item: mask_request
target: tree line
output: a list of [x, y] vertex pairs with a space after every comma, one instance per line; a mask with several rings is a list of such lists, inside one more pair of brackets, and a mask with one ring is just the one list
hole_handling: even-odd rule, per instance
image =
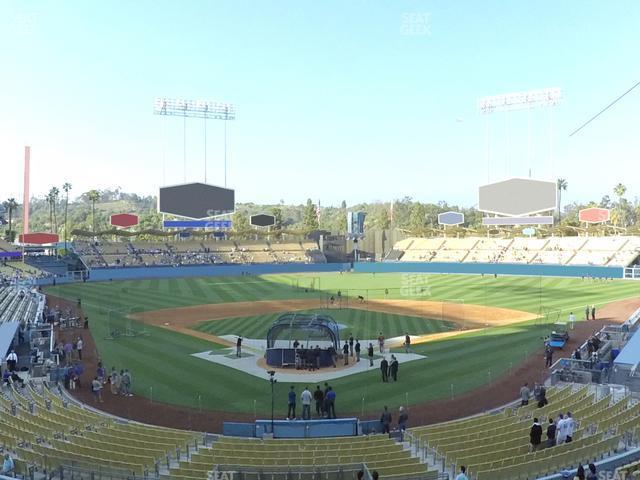
[[[439, 234], [442, 228], [438, 224], [438, 214], [450, 211], [457, 211], [465, 214], [465, 223], [453, 230], [458, 232], [485, 233], [482, 223], [483, 214], [473, 207], [460, 206], [441, 201], [433, 203], [416, 201], [409, 196], [391, 201], [364, 203], [348, 206], [344, 200], [339, 206], [320, 206], [310, 198], [303, 204], [287, 204], [281, 200], [278, 204], [263, 205], [252, 203], [237, 204], [235, 213], [229, 216], [233, 221], [233, 231], [238, 234], [254, 232], [249, 220], [251, 215], [262, 213], [272, 214], [275, 218], [275, 225], [271, 228], [272, 232], [293, 232], [304, 233], [318, 229], [337, 234], [347, 233], [347, 211], [362, 211], [366, 213], [365, 228], [383, 230], [394, 228], [402, 230], [408, 234], [421, 235]], [[126, 193], [120, 189], [90, 190], [71, 200], [72, 185], [67, 182], [60, 186], [53, 186], [45, 196], [31, 198], [30, 230], [58, 233], [65, 241], [71, 239], [73, 231], [99, 232], [111, 229], [109, 218], [112, 213], [137, 213], [140, 218], [139, 230], [162, 229], [162, 215], [157, 212], [157, 199], [153, 196], [140, 196], [134, 193]], [[578, 210], [592, 206], [611, 209], [611, 220], [608, 227], [589, 227], [608, 229], [613, 232], [640, 233], [640, 203], [626, 199], [627, 187], [621, 183], [614, 186], [610, 195], [585, 203], [562, 204], [562, 195], [570, 187], [566, 179], [557, 179], [558, 201], [556, 233], [577, 234], [585, 227], [578, 221]], [[5, 223], [4, 238], [9, 241], [14, 241], [18, 232], [22, 231], [21, 206], [14, 197], [3, 201]]]

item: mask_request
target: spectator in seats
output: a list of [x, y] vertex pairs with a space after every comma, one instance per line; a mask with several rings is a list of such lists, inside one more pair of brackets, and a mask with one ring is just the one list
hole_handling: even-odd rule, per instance
[[398, 428], [401, 431], [405, 431], [408, 421], [408, 414], [402, 405], [399, 407]]
[[301, 394], [300, 399], [301, 397], [301, 403], [303, 408], [302, 413], [302, 418], [305, 420], [311, 420], [311, 411], [310, 409], [312, 397], [311, 393], [306, 386]]
[[360, 360], [361, 347], [360, 343], [358, 339], [356, 339], [356, 342], [354, 348], [355, 353], [356, 357], [356, 361], [359, 362]]
[[383, 357], [380, 366], [380, 368], [382, 376], [382, 381], [384, 382], [388, 382], [389, 363], [388, 362], [385, 357]]
[[368, 350], [369, 365], [371, 368], [374, 364], [373, 362], [374, 356], [374, 348], [372, 343], [369, 343]]
[[552, 417], [549, 417], [548, 421], [549, 423], [546, 432], [547, 439], [546, 446], [548, 448], [555, 446], [556, 442], [556, 426]]
[[11, 372], [15, 371], [16, 369], [18, 358], [17, 354], [16, 354], [15, 350], [12, 349], [8, 355], [6, 359], [7, 367], [7, 369]]
[[589, 463], [588, 468], [589, 471], [586, 476], [586, 480], [596, 480], [599, 478], [598, 477], [595, 464], [591, 463]]
[[520, 391], [521, 402], [521, 406], [523, 406], [528, 405], [531, 393], [527, 383], [525, 382], [521, 388]]
[[468, 476], [466, 474], [466, 468], [463, 464], [461, 467], [460, 465], [460, 473], [456, 476], [455, 480], [469, 480]]
[[572, 442], [572, 438], [574, 433], [575, 427], [575, 422], [572, 416], [571, 412], [567, 412], [567, 414], [565, 418], [565, 424], [566, 434], [565, 443], [567, 443]]
[[316, 412], [318, 416], [318, 417], [322, 417], [324, 412], [324, 393], [321, 389], [319, 385], [318, 385], [316, 390], [314, 392], [313, 397], [315, 401]]
[[103, 402], [102, 395], [101, 397], [101, 393], [102, 387], [103, 389], [102, 382], [98, 379], [97, 375], [92, 382], [91, 385], [92, 392], [94, 396], [94, 402]]
[[13, 476], [15, 473], [15, 465], [13, 460], [9, 453], [5, 453], [1, 473], [4, 475], [9, 476]]
[[579, 348], [576, 348], [574, 352], [573, 353], [573, 359], [577, 360], [581, 360], [581, 353]]
[[534, 384], [533, 395], [536, 402], [537, 402], [540, 400], [540, 396], [541, 386], [539, 383], [535, 382]]
[[380, 421], [382, 426], [382, 434], [389, 434], [390, 432], [390, 426], [392, 422], [392, 418], [391, 414], [388, 410], [388, 406], [384, 406], [384, 409], [381, 415]]
[[325, 396], [326, 400], [327, 409], [327, 418], [336, 418], [335, 407], [336, 392], [329, 386], [328, 389], [329, 389]]
[[349, 363], [349, 346], [348, 342], [345, 342], [343, 346], [343, 352], [344, 364], [346, 367]]
[[533, 418], [533, 424], [530, 430], [530, 437], [531, 451], [535, 451], [539, 449], [541, 442], [542, 432], [542, 428], [539, 422], [538, 423], [538, 418]]
[[585, 472], [584, 468], [581, 463], [579, 463], [576, 473], [576, 478], [580, 480], [585, 480]]
[[394, 382], [397, 381], [397, 377], [399, 365], [397, 358], [392, 353], [391, 357], [391, 361], [389, 365], [389, 376], [392, 378]]
[[373, 480], [379, 480], [379, 474], [377, 470], [373, 470], [371, 474]]
[[564, 443], [566, 439], [567, 429], [566, 421], [562, 413], [559, 413], [558, 420], [556, 426], [556, 444], [559, 445]]
[[288, 407], [287, 420], [295, 420], [296, 416], [296, 398], [295, 387], [292, 385], [288, 394]]
[[121, 383], [122, 392], [123, 396], [134, 396], [131, 392], [131, 376], [128, 370], [129, 369], [124, 369], [124, 372], [122, 373], [120, 381]]
[[540, 386], [540, 389], [538, 403], [538, 408], [542, 408], [548, 404], [548, 401], [546, 397], [546, 389], [544, 386]]
[[357, 480], [364, 480], [364, 472], [363, 470], [359, 470], [356, 475]]

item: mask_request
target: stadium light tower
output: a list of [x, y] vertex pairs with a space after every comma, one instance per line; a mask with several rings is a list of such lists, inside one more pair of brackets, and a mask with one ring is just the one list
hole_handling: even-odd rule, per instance
[[[487, 181], [490, 182], [490, 158], [489, 125], [488, 114], [499, 112], [507, 112], [521, 110], [529, 110], [528, 135], [528, 154], [529, 168], [531, 165], [531, 119], [530, 112], [533, 108], [540, 107], [553, 107], [558, 105], [562, 98], [561, 88], [557, 87], [551, 88], [539, 89], [522, 92], [511, 93], [482, 97], [477, 100], [477, 106], [481, 113], [486, 114], [486, 143]], [[553, 171], [553, 125], [551, 111], [550, 109], [549, 124], [549, 160]]]
[[207, 120], [224, 120], [224, 186], [227, 187], [227, 121], [236, 119], [236, 108], [234, 104], [229, 103], [199, 100], [190, 100], [160, 97], [155, 99], [153, 115], [174, 116], [183, 117], [183, 157], [185, 181], [186, 183], [186, 118], [200, 118], [204, 120], [204, 183], [207, 183], [207, 140], [206, 136]]

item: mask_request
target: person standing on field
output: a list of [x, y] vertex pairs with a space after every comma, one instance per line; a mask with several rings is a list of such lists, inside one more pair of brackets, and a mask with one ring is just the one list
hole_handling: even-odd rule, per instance
[[373, 363], [374, 355], [374, 348], [372, 343], [369, 343], [368, 350], [369, 366], [372, 367], [374, 366], [374, 361]]
[[243, 339], [242, 336], [238, 336], [236, 344], [236, 355], [239, 359], [241, 356], [242, 347], [242, 343]]
[[324, 412], [324, 393], [321, 389], [319, 385], [318, 385], [316, 390], [314, 392], [313, 396], [315, 401], [316, 411], [318, 417], [322, 417]]
[[381, 354], [385, 352], [384, 351], [385, 338], [382, 332], [380, 332], [378, 337], [379, 351]]
[[360, 360], [361, 347], [360, 343], [358, 339], [356, 339], [355, 347], [354, 348], [356, 356], [356, 361], [359, 362]]
[[388, 382], [389, 364], [385, 357], [383, 357], [380, 366], [381, 371], [382, 375], [382, 381], [384, 382]]
[[296, 398], [295, 387], [292, 385], [288, 394], [288, 407], [287, 420], [295, 420], [296, 416]]
[[301, 401], [303, 408], [302, 416], [304, 420], [311, 420], [311, 412], [310, 408], [312, 397], [312, 395], [307, 386], [301, 394]]

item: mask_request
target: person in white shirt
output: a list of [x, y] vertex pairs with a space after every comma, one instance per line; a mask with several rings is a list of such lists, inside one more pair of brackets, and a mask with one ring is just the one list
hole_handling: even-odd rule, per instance
[[83, 341], [81, 337], [78, 337], [76, 347], [78, 354], [78, 359], [81, 360], [82, 360], [82, 356], [83, 344], [84, 346]]
[[573, 312], [570, 312], [568, 320], [571, 329], [574, 329], [576, 320], [576, 318]]
[[460, 469], [460, 473], [456, 476], [455, 480], [468, 480], [468, 476], [466, 474], [466, 468], [465, 466], [461, 466]]
[[567, 412], [567, 414], [565, 418], [565, 431], [566, 435], [565, 439], [565, 443], [568, 443], [572, 441], [573, 433], [574, 435], [575, 426], [575, 422], [572, 416], [571, 412]]
[[18, 358], [16, 352], [15, 354], [15, 350], [11, 350], [11, 351], [7, 357], [6, 360], [8, 370], [11, 372], [15, 371], [16, 369]]
[[310, 420], [311, 416], [310, 410], [311, 402], [313, 397], [307, 386], [300, 395], [303, 408], [302, 412], [302, 416], [303, 420]]
[[556, 444], [559, 445], [565, 442], [566, 438], [567, 426], [563, 414], [559, 414], [558, 420], [556, 426], [556, 432], [557, 436], [556, 440]]

